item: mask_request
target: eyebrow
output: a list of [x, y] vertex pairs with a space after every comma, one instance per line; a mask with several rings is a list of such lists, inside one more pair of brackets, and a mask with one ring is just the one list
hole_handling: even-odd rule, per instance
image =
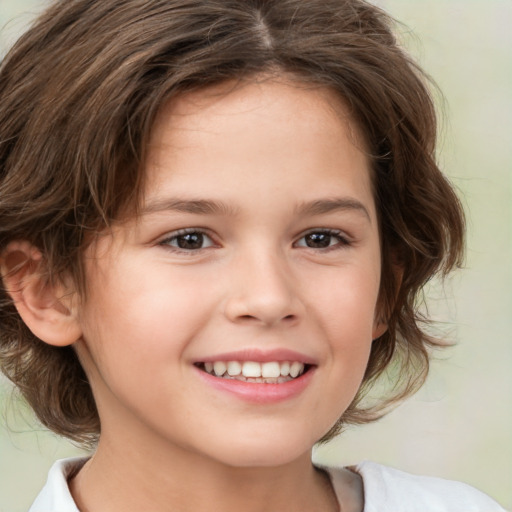
[[[239, 210], [221, 201], [206, 199], [191, 199], [169, 198], [164, 198], [160, 199], [156, 199], [143, 207], [141, 214], [145, 214], [156, 213], [166, 211], [174, 211], [202, 215], [215, 214], [220, 215], [233, 216], [237, 214]], [[312, 215], [319, 215], [326, 214], [338, 211], [350, 211], [361, 212], [371, 223], [371, 217], [366, 207], [359, 201], [354, 198], [337, 198], [323, 199], [300, 203], [295, 210], [296, 214], [303, 216]]]
[[320, 215], [338, 211], [353, 211], [362, 213], [371, 223], [371, 218], [368, 209], [359, 201], [353, 198], [345, 197], [335, 198], [316, 200], [299, 204], [296, 211], [300, 215]]
[[142, 209], [141, 214], [155, 213], [165, 211], [174, 211], [195, 214], [200, 214], [204, 215], [209, 214], [236, 215], [237, 209], [220, 201], [205, 199], [188, 199], [186, 200], [178, 198], [165, 198], [163, 199], [157, 199], [145, 205]]

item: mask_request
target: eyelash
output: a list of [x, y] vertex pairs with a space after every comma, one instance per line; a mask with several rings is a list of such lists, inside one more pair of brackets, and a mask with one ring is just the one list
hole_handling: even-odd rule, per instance
[[[310, 247], [309, 248], [318, 250], [323, 252], [327, 252], [333, 250], [342, 249], [348, 247], [352, 245], [352, 243], [346, 235], [342, 232], [338, 230], [317, 228], [310, 230], [301, 236], [298, 240], [301, 240], [308, 236], [322, 234], [337, 239], [337, 243], [330, 245], [326, 246], [328, 247], [314, 248]], [[293, 245], [297, 246], [298, 241]], [[309, 247], [308, 246], [299, 246], [308, 248]]]
[[[197, 253], [203, 250], [217, 245], [213, 239], [204, 229], [198, 228], [190, 228], [177, 231], [168, 236], [157, 244], [168, 248], [174, 252], [185, 254], [190, 254]], [[177, 242], [180, 237], [183, 237], [187, 235], [200, 235], [203, 239], [206, 238], [210, 240], [211, 244], [206, 247], [200, 247], [196, 249], [186, 249], [171, 245], [173, 241]]]
[[[175, 252], [186, 254], [190, 254], [197, 253], [209, 248], [217, 245], [213, 239], [204, 229], [198, 228], [189, 228], [174, 232], [169, 236], [159, 242], [158, 245], [166, 247]], [[293, 245], [295, 247], [303, 247], [324, 252], [328, 252], [332, 250], [340, 249], [351, 246], [352, 242], [342, 232], [337, 230], [316, 228], [309, 231], [302, 235]], [[203, 243], [205, 238], [209, 239], [211, 243], [207, 247], [189, 248], [188, 249], [172, 245], [172, 242], [176, 242], [182, 237], [188, 235], [200, 235]], [[325, 235], [337, 239], [337, 243], [323, 247], [316, 248], [305, 245], [299, 245], [298, 242], [311, 235]]]

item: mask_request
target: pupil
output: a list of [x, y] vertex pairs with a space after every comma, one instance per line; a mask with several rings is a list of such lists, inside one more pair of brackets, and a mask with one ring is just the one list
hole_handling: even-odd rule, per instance
[[326, 233], [312, 233], [306, 236], [306, 243], [309, 247], [318, 248], [322, 248], [329, 247], [331, 239], [331, 235]]
[[198, 249], [202, 247], [203, 243], [203, 235], [200, 233], [189, 233], [179, 236], [177, 240], [178, 247], [182, 249]]

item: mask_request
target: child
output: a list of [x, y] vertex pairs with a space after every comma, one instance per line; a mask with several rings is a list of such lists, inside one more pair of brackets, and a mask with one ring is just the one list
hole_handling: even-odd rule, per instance
[[[464, 220], [458, 200], [435, 164], [435, 112], [420, 72], [395, 43], [387, 16], [360, 0], [65, 0], [55, 3], [7, 55], [0, 72], [0, 246], [2, 277], [0, 359], [4, 373], [18, 386], [43, 424], [57, 433], [96, 449], [92, 458], [57, 461], [30, 512], [189, 511], [248, 510], [486, 512], [503, 510], [488, 497], [464, 484], [414, 476], [368, 462], [352, 468], [319, 468], [310, 463], [313, 444], [334, 437], [345, 425], [370, 422], [418, 388], [427, 376], [429, 349], [440, 343], [423, 332], [415, 298], [433, 274], [450, 272], [462, 259]], [[392, 364], [397, 378], [394, 393], [377, 404], [364, 403], [365, 394]]]

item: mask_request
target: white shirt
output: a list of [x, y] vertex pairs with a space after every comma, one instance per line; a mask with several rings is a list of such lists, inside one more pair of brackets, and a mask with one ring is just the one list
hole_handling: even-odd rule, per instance
[[[464, 483], [431, 477], [417, 476], [371, 462], [364, 462], [353, 468], [362, 477], [364, 490], [364, 512], [506, 512], [503, 508], [485, 494]], [[84, 459], [75, 458], [58, 460], [50, 470], [47, 482], [28, 512], [79, 512], [68, 489], [67, 478], [78, 466], [84, 463]], [[342, 487], [342, 473], [335, 468], [325, 468], [330, 476], [337, 496], [341, 501]]]

